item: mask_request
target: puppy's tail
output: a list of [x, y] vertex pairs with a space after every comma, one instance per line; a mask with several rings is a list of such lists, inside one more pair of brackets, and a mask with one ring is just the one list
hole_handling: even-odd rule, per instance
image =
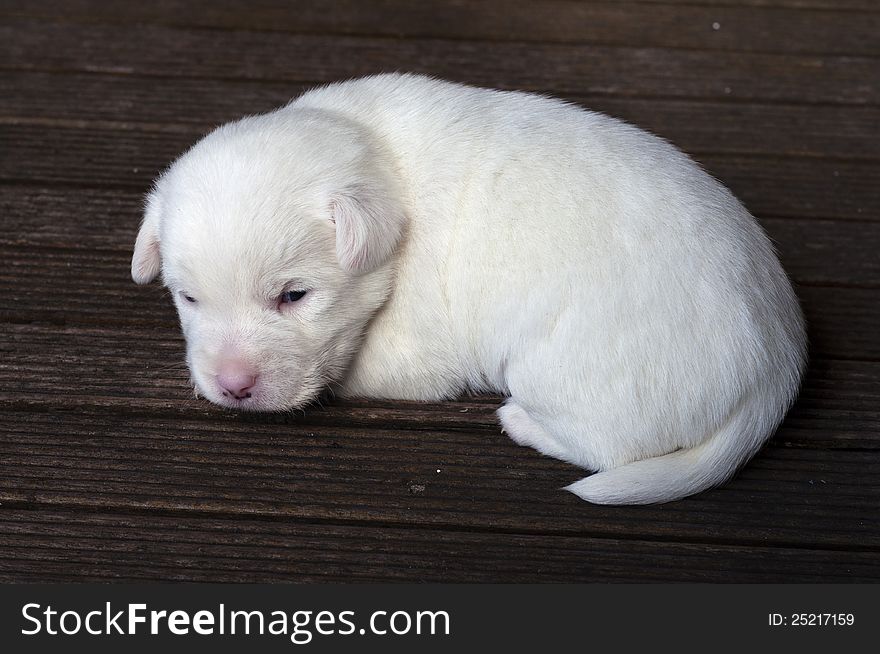
[[737, 469], [758, 451], [782, 419], [784, 412], [771, 412], [778, 415], [768, 417], [768, 407], [751, 394], [750, 398], [741, 402], [724, 424], [704, 442], [690, 449], [679, 450], [663, 456], [641, 460], [589, 476], [564, 488], [585, 500], [599, 504], [646, 504], [668, 502], [708, 489], [722, 483], [732, 476]]

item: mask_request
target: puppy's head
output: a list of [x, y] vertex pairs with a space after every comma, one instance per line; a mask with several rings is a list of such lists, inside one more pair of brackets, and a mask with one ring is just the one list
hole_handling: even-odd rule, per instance
[[279, 410], [302, 406], [343, 373], [358, 345], [367, 322], [387, 298], [392, 284], [394, 251], [404, 232], [405, 214], [393, 164], [383, 150], [364, 129], [340, 117], [313, 110], [289, 108], [269, 115], [247, 119], [218, 128], [177, 160], [157, 182], [147, 199], [144, 219], [133, 250], [132, 277], [136, 283], [148, 283], [160, 274], [173, 296], [187, 344], [187, 361], [195, 388], [208, 399], [223, 406], [254, 410]]

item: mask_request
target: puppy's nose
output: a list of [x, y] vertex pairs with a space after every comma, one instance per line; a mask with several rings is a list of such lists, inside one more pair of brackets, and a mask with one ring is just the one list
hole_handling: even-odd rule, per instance
[[255, 386], [257, 377], [255, 373], [250, 369], [239, 363], [234, 362], [225, 364], [221, 367], [216, 377], [219, 385], [224, 391], [224, 395], [233, 397], [240, 400], [251, 397], [251, 389]]

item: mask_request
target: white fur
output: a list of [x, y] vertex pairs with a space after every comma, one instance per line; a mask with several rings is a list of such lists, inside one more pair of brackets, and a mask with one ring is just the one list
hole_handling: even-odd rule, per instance
[[[131, 266], [134, 280], [146, 284], [161, 270], [178, 306], [194, 383], [206, 398], [223, 406], [274, 411], [305, 405], [330, 383], [346, 396], [431, 400], [452, 398], [466, 390], [500, 392], [510, 397], [498, 413], [504, 429], [517, 442], [599, 473], [568, 486], [578, 496], [597, 503], [646, 503], [672, 500], [720, 484], [757, 451], [778, 425], [796, 394], [805, 364], [805, 334], [798, 302], [768, 240], [749, 213], [729, 192], [671, 145], [633, 126], [556, 100], [523, 93], [478, 89], [408, 74], [368, 77], [313, 90], [271, 114], [243, 119], [215, 130], [172, 165], [152, 190]], [[216, 380], [218, 367], [240, 363], [258, 379], [248, 399], [224, 398]], [[282, 290], [309, 290], [299, 303], [277, 304]]]

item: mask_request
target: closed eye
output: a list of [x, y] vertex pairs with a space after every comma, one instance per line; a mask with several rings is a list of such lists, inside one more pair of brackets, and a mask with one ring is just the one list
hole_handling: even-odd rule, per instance
[[309, 292], [305, 290], [290, 290], [284, 292], [279, 296], [278, 301], [279, 305], [294, 303], [299, 301]]
[[197, 303], [197, 300], [193, 297], [189, 295], [185, 292], [184, 291], [180, 291], [180, 296], [185, 300], [190, 303]]

